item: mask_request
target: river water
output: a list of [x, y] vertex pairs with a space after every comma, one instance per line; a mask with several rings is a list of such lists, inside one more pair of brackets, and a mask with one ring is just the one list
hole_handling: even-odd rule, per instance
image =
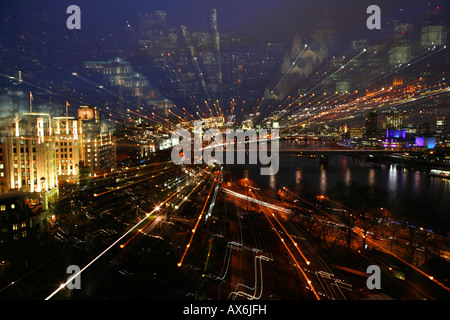
[[[232, 169], [234, 178], [248, 177], [261, 186], [276, 191], [281, 187], [286, 186], [294, 189], [306, 186], [314, 192], [329, 196], [334, 195], [337, 189], [353, 185], [364, 186], [371, 186], [380, 193], [385, 195], [391, 209], [406, 219], [422, 223], [426, 226], [436, 227], [443, 231], [450, 231], [450, 180], [429, 175], [429, 170], [410, 168], [394, 163], [376, 163], [355, 157], [340, 155], [333, 155], [329, 157], [327, 163], [322, 163], [319, 158], [301, 157], [293, 155], [280, 155], [280, 164], [278, 172], [274, 175], [262, 176], [258, 165], [235, 165], [237, 170]], [[294, 148], [303, 149], [320, 148], [323, 143], [317, 142], [287, 142], [279, 148]], [[371, 206], [376, 207], [382, 203], [372, 203]], [[384, 205], [386, 199], [382, 199]]]

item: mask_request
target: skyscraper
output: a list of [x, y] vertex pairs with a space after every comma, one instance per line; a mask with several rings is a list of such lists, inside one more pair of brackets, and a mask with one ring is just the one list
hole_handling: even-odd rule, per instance
[[407, 63], [412, 57], [411, 45], [412, 39], [411, 41], [413, 25], [405, 20], [405, 9], [398, 9], [392, 20], [388, 23], [391, 25], [392, 34], [395, 40], [392, 42], [392, 46], [389, 50], [389, 62], [391, 65], [395, 65]]
[[59, 181], [72, 178], [78, 178], [79, 174], [79, 166], [80, 162], [83, 158], [83, 135], [81, 129], [81, 121], [72, 117], [54, 117], [52, 122], [55, 141], [56, 163]]
[[422, 27], [421, 40], [421, 46], [423, 47], [442, 46], [447, 44], [447, 28], [444, 22], [444, 18], [441, 11], [442, 5], [442, 1], [437, 0], [433, 0], [427, 2], [427, 19]]
[[376, 135], [378, 131], [378, 118], [376, 110], [372, 110], [367, 114], [365, 122], [366, 130], [366, 134], [368, 137]]
[[52, 128], [51, 118], [49, 114], [39, 113], [22, 113], [1, 119], [0, 135], [1, 149], [0, 167], [1, 183], [0, 190], [2, 193], [11, 191], [30, 192], [42, 193], [44, 202], [46, 207], [49, 202], [56, 202], [58, 195], [58, 179], [56, 167], [56, 160], [54, 134]]
[[388, 129], [401, 129], [403, 124], [403, 118], [402, 114], [399, 113], [396, 113], [392, 114], [386, 115], [386, 119], [385, 128]]
[[116, 166], [116, 148], [112, 131], [107, 124], [100, 121], [98, 109], [94, 106], [80, 106], [78, 113], [81, 123], [81, 128], [83, 136], [82, 157], [84, 165], [90, 168], [91, 175], [100, 174], [113, 171]]
[[438, 117], [436, 121], [436, 135], [437, 135], [441, 138], [446, 138], [446, 137], [448, 134], [448, 120], [446, 116], [442, 116], [444, 117]]

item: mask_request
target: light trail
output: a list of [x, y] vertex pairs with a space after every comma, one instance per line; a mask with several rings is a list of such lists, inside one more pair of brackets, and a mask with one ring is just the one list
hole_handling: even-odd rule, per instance
[[289, 73], [294, 67], [296, 64], [298, 60], [301, 56], [308, 46], [309, 45], [305, 44], [304, 47], [289, 68], [271, 92], [271, 95], [273, 95], [276, 90], [284, 80]]
[[[273, 212], [272, 216], [277, 222], [281, 227], [286, 235], [287, 235], [294, 245], [298, 252], [302, 257], [307, 265], [310, 265], [310, 261], [306, 258], [304, 254], [300, 249], [297, 242], [292, 237]], [[319, 255], [315, 251], [315, 250], [311, 248], [309, 244], [305, 241], [304, 246], [309, 247], [309, 251], [313, 254], [323, 269], [330, 271], [327, 273], [331, 274], [332, 271]], [[329, 295], [334, 296], [336, 295], [330, 291], [330, 287], [323, 283], [319, 277], [318, 280], [324, 292], [329, 291]], [[340, 289], [340, 285], [342, 281], [338, 279], [334, 279], [335, 281], [331, 283], [336, 285], [339, 290], [341, 295], [345, 298], [345, 296]], [[261, 197], [256, 191], [252, 191], [257, 197], [261, 199]], [[288, 224], [291, 225], [290, 221], [287, 219]], [[292, 229], [297, 229], [293, 226], [291, 226]], [[319, 273], [323, 273], [323, 271], [319, 271]], [[344, 281], [343, 283], [348, 286]]]
[[[175, 127], [174, 125], [169, 122], [169, 126], [166, 126], [163, 122], [155, 120], [156, 118], [154, 115], [153, 115], [150, 117], [142, 113], [143, 112], [137, 109], [136, 111], [138, 112], [135, 112], [129, 109], [127, 109], [127, 112], [129, 112], [144, 118], [152, 121], [160, 125], [164, 128], [170, 131], [174, 129]], [[167, 123], [168, 121], [164, 119]], [[153, 119], [151, 117], [155, 118], [155, 119]], [[139, 112], [141, 113], [138, 113]], [[170, 127], [171, 126], [173, 127]]]
[[304, 94], [305, 96], [307, 95], [320, 86], [325, 82], [331, 78], [333, 76], [344, 69], [345, 69], [346, 66], [361, 55], [367, 51], [366, 49], [363, 49], [361, 52], [347, 62], [343, 65], [337, 70], [329, 76], [314, 87]]
[[211, 195], [211, 194], [216, 182], [220, 181], [219, 180], [218, 178], [215, 178], [213, 182], [210, 190], [203, 207], [201, 212], [199, 216], [193, 229], [192, 228], [192, 233], [189, 241], [182, 256], [180, 262], [177, 264], [179, 268], [180, 267], [182, 266], [184, 259], [191, 244], [197, 228], [200, 222], [204, 212], [207, 204]]
[[96, 261], [107, 252], [112, 248], [133, 230], [146, 220], [147, 217], [148, 217], [156, 211], [156, 209], [154, 209], [154, 210], [149, 213], [148, 213], [146, 218], [142, 219], [140, 222], [135, 225], [128, 231], [124, 234], [108, 247], [101, 253], [84, 267], [79, 271], [70, 277], [69, 277], [67, 281], [59, 286], [55, 291], [48, 296], [45, 300], [49, 300], [50, 299], [61, 290], [64, 288], [84, 271], [88, 268]]
[[[59, 286], [55, 291], [48, 296], [45, 300], [49, 300], [50, 299], [61, 290], [64, 288], [84, 271], [92, 265], [96, 261], [107, 252], [112, 248], [136, 228], [144, 222], [154, 213], [159, 211], [161, 207], [180, 191], [176, 191], [169, 197], [165, 200], [158, 206], [150, 212], [146, 214], [146, 216], [132, 227], [96, 257], [92, 260], [84, 267], [81, 270], [69, 277], [67, 281]], [[184, 188], [185, 186], [181, 187]]]
[[[369, 243], [373, 245], [374, 247], [378, 247], [382, 249], [383, 252], [386, 252], [392, 256], [405, 264], [437, 284], [441, 287], [450, 292], [450, 288], [444, 285], [444, 284], [437, 280], [432, 276], [424, 272], [420, 269], [405, 260], [386, 248], [382, 248], [373, 240], [367, 237], [364, 239]], [[350, 229], [349, 227], [340, 221], [336, 218], [327, 213], [321, 209], [302, 198], [292, 192], [285, 187], [282, 188], [287, 191], [299, 199], [303, 201], [316, 209], [331, 219], [339, 223], [339, 224], [343, 224]], [[353, 233], [361, 237], [361, 234], [360, 234], [354, 230], [352, 230]]]
[[312, 282], [301, 267], [300, 268], [300, 264], [291, 251], [284, 240], [284, 239], [280, 234], [277, 229], [268, 216], [265, 211], [264, 207], [260, 205], [266, 218], [269, 222], [273, 228], [273, 229], [280, 239], [283, 245], [291, 258], [295, 263], [295, 265], [297, 268], [301, 273], [306, 280], [307, 283], [311, 289], [315, 296], [317, 300], [321, 300], [313, 285], [312, 286]]
[[[255, 271], [255, 283], [253, 288], [250, 288], [244, 285], [239, 283], [236, 287], [236, 291], [230, 292], [229, 297], [229, 299], [232, 294], [233, 296], [233, 300], [238, 296], [242, 296], [247, 297], [248, 300], [258, 300], [262, 297], [263, 289], [263, 277], [262, 264], [262, 260], [269, 261], [270, 259], [265, 256], [259, 255], [255, 255], [254, 259]], [[251, 295], [243, 291], [237, 291], [237, 286], [242, 286], [248, 288], [253, 291], [253, 295]], [[258, 266], [257, 260], [259, 260], [259, 265], [260, 269], [259, 273], [260, 277], [259, 294], [260, 295], [256, 296], [258, 285], [258, 280], [257, 282], [258, 277], [257, 264]]]
[[[294, 240], [290, 234], [281, 223], [275, 215], [276, 214], [272, 213], [272, 216], [277, 222], [281, 227], [286, 235], [287, 235], [294, 245], [299, 253], [302, 257], [307, 265], [311, 265], [310, 264], [309, 258], [308, 260], [300, 249], [297, 242]], [[259, 198], [262, 199], [260, 195], [255, 191], [250, 191], [253, 193]]]
[[252, 202], [256, 203], [269, 208], [286, 213], [291, 213], [291, 210], [278, 206], [265, 202], [261, 201], [251, 197], [247, 197], [247, 195], [241, 194], [233, 191], [226, 188], [222, 188], [224, 191], [225, 192], [233, 196], [237, 197], [241, 199], [247, 200], [247, 199]]
[[[162, 206], [166, 203], [183, 189], [188, 185], [185, 185], [175, 192], [167, 199], [156, 207], [154, 211], [158, 212], [159, 213], [163, 212], [166, 209]], [[121, 249], [125, 247], [127, 245], [151, 223], [155, 220], [151, 220], [145, 225], [137, 232], [123, 244], [119, 245]], [[147, 215], [146, 219], [148, 217]]]
[[[78, 100], [72, 97], [69, 97], [57, 92], [55, 92], [47, 88], [44, 88], [29, 82], [25, 81], [26, 80], [21, 80], [21, 83], [23, 83], [35, 88], [42, 90], [53, 95], [62, 97], [70, 101], [75, 101], [81, 104], [82, 105], [86, 103], [80, 100]], [[18, 82], [20, 81], [13, 76], [12, 76], [1, 73], [0, 72], [0, 76], [2, 76], [11, 80], [13, 80]]]
[[272, 97], [278, 87], [279, 87], [286, 77], [294, 67], [296, 64], [298, 60], [306, 49], [307, 49], [308, 45], [306, 43], [303, 48], [294, 61], [289, 68], [284, 74], [277, 84], [276, 85], [272, 91], [271, 89], [270, 95], [267, 96], [262, 98], [260, 103], [257, 107], [256, 110], [258, 110], [268, 98]]
[[117, 190], [125, 188], [130, 186], [136, 184], [162, 176], [167, 174], [168, 173], [175, 172], [179, 170], [179, 168], [173, 168], [171, 169], [166, 171], [155, 176], [153, 176], [146, 178], [133, 182], [127, 184], [122, 186], [119, 186], [115, 188], [99, 193], [94, 193], [94, 197], [98, 197], [108, 193], [113, 192]]

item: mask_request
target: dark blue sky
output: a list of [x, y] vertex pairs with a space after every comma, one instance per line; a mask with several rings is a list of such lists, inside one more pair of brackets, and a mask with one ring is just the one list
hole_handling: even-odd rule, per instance
[[268, 40], [272, 41], [292, 39], [293, 33], [298, 32], [304, 35], [319, 27], [330, 26], [336, 28], [341, 34], [350, 33], [366, 33], [365, 22], [368, 16], [365, 11], [370, 4], [378, 4], [382, 11], [382, 20], [387, 18], [397, 9], [406, 7], [413, 17], [420, 12], [418, 5], [421, 1], [405, 0], [394, 1], [390, 0], [342, 0], [338, 1], [326, 0], [168, 0], [122, 0], [118, 1], [110, 0], [43, 0], [35, 1], [27, 0], [1, 0], [0, 11], [8, 12], [14, 17], [13, 21], [20, 27], [20, 19], [27, 19], [32, 11], [37, 13], [44, 11], [48, 14], [51, 25], [52, 32], [66, 32], [65, 23], [68, 16], [66, 9], [70, 4], [80, 5], [82, 17], [82, 31], [84, 35], [94, 38], [118, 32], [125, 26], [125, 21], [129, 21], [135, 25], [138, 13], [151, 12], [158, 10], [166, 10], [170, 24], [177, 26], [184, 24], [193, 30], [200, 29], [205, 26], [208, 10], [213, 7], [217, 8], [220, 31], [226, 32], [230, 31], [248, 35], [258, 40]]

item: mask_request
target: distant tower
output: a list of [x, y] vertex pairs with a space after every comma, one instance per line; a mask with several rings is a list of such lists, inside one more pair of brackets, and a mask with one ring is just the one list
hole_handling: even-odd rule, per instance
[[386, 129], [401, 129], [401, 128], [403, 124], [403, 118], [402, 114], [398, 113], [394, 113], [396, 114], [386, 115], [386, 124], [385, 122]]
[[376, 135], [378, 131], [378, 118], [376, 110], [372, 110], [367, 114], [365, 122], [366, 130], [366, 134], [368, 137]]
[[392, 35], [395, 39], [392, 44], [391, 48], [389, 50], [389, 63], [392, 65], [402, 64], [406, 63], [410, 60], [412, 56], [411, 52], [412, 38], [412, 33], [413, 25], [406, 20], [406, 13], [404, 8], [399, 8], [395, 14], [392, 20], [387, 23], [391, 26]]
[[448, 120], [446, 116], [442, 116], [444, 117], [438, 117], [436, 121], [436, 135], [438, 135], [443, 138], [447, 136], [448, 132]]
[[422, 28], [421, 41], [421, 46], [424, 47], [441, 46], [447, 44], [447, 28], [444, 22], [444, 18], [442, 12], [442, 7], [443, 1], [436, 0], [428, 1], [427, 6], [428, 7], [426, 12], [427, 18]]
[[214, 7], [211, 11], [211, 25], [213, 36], [214, 49], [216, 53], [217, 65], [217, 74], [218, 88], [220, 96], [221, 96], [222, 86], [222, 67], [221, 63], [220, 40], [220, 35], [218, 30], [217, 15], [217, 11]]

